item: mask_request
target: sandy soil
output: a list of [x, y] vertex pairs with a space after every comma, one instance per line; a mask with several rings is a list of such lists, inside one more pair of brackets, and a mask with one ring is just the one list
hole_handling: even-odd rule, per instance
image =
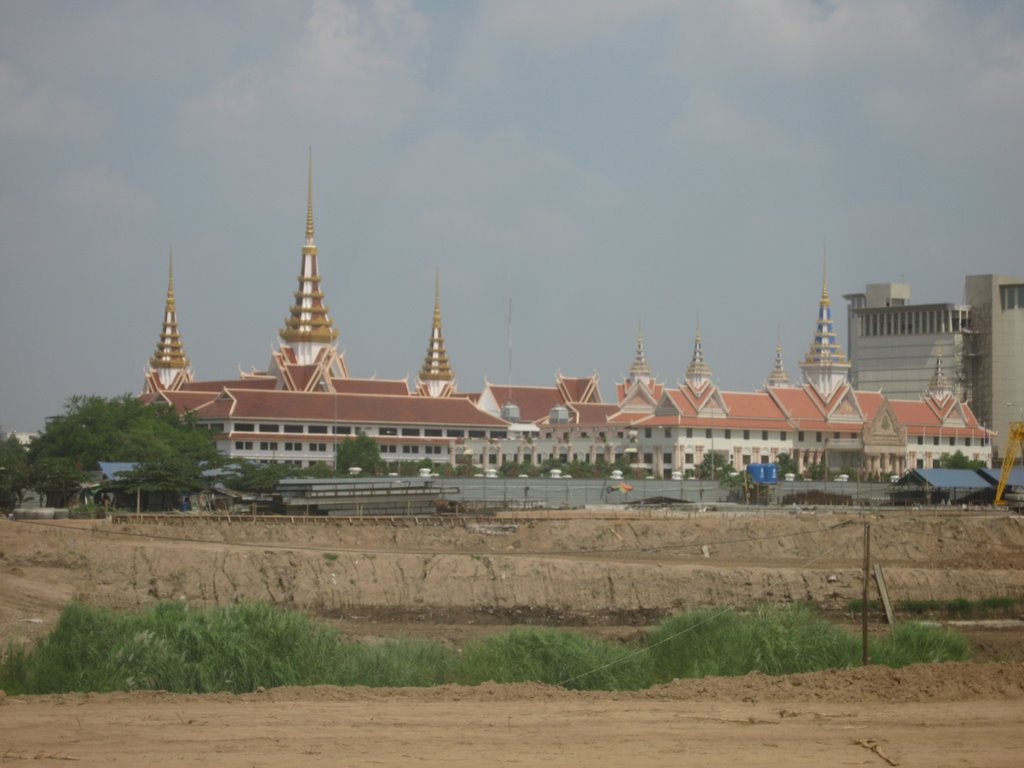
[[[336, 622], [346, 634], [364, 638], [399, 633], [431, 637], [459, 646], [466, 638], [520, 624], [558, 625], [629, 640], [672, 610], [711, 604], [749, 605], [760, 600], [815, 600], [842, 620], [848, 600], [860, 597], [864, 519], [850, 515], [661, 515], [624, 513], [581, 518], [443, 521], [113, 524], [109, 522], [0, 523], [0, 638], [29, 642], [47, 632], [65, 601], [74, 599], [131, 608], [170, 598], [206, 605], [265, 598]], [[1024, 747], [1024, 633], [1019, 629], [967, 628], [983, 663], [917, 667], [896, 671], [878, 667], [794, 676], [684, 681], [636, 694], [575, 693], [539, 686], [445, 687], [431, 690], [279, 689], [244, 695], [177, 696], [163, 693], [0, 698], [0, 763], [33, 760], [103, 764], [301, 765], [318, 762], [358, 765], [442, 764], [662, 765], [666, 762], [699, 765], [1020, 765]], [[907, 512], [871, 517], [872, 561], [882, 564], [894, 600], [1024, 595], [1024, 520], [1003, 516], [960, 517]], [[871, 631], [886, 631], [876, 616]]]

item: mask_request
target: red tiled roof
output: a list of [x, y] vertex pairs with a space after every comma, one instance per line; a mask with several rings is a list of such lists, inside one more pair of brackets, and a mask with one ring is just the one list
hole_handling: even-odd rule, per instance
[[491, 394], [500, 406], [511, 402], [520, 408], [520, 420], [524, 422], [537, 422], [547, 418], [552, 407], [566, 404], [557, 387], [487, 384]]
[[183, 384], [179, 391], [213, 392], [218, 393], [225, 388], [241, 387], [248, 389], [275, 389], [278, 382], [273, 378], [258, 377], [250, 378], [219, 380], [197, 381]]
[[613, 404], [595, 403], [577, 403], [570, 406], [571, 411], [575, 411], [578, 415], [576, 423], [582, 426], [603, 426], [608, 424], [608, 417], [617, 411], [617, 406]]
[[345, 394], [363, 394], [396, 395], [404, 396], [409, 394], [409, 388], [406, 380], [370, 379], [356, 379], [352, 378], [344, 379], [332, 378], [332, 383], [337, 393]]
[[177, 391], [169, 391], [163, 393], [164, 397], [168, 400], [177, 413], [183, 414], [189, 411], [198, 411], [216, 398], [217, 393], [205, 392], [184, 392], [179, 390]]
[[[432, 398], [409, 395], [398, 396], [390, 395], [310, 393], [275, 391], [229, 390], [235, 402], [230, 414], [234, 418], [288, 421], [341, 421], [353, 423], [418, 424], [433, 424], [493, 427], [507, 427], [506, 422], [482, 411], [465, 398]], [[208, 418], [204, 411], [202, 418]]]

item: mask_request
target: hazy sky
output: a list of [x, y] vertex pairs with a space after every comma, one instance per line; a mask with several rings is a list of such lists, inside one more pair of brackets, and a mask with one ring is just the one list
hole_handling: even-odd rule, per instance
[[72, 395], [138, 392], [160, 331], [169, 249], [173, 247], [178, 316], [185, 346], [198, 378], [219, 378], [266, 366], [295, 291], [305, 224], [307, 147], [313, 145], [315, 225], [324, 288], [352, 376], [414, 377], [428, 346], [435, 270], [440, 270], [444, 332], [460, 390], [508, 380], [508, 304], [512, 301], [512, 377], [518, 383], [551, 384], [557, 370], [573, 376], [598, 371], [606, 400], [631, 363], [639, 321], [654, 374], [673, 385], [685, 373], [699, 319], [706, 358], [723, 389], [754, 389], [770, 371], [778, 338], [791, 375], [811, 342], [827, 245], [830, 289], [844, 346], [846, 302], [841, 297], [874, 282], [909, 281], [914, 302], [962, 301], [964, 274], [1024, 272], [1024, 2], [664, 2], [660, 0], [542, 0], [519, 2], [272, 2], [268, 0], [193, 2], [0, 0], [0, 430], [36, 429]]

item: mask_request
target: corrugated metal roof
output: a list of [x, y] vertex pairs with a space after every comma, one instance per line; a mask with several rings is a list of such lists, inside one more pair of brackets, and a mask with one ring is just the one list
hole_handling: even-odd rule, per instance
[[934, 488], [943, 489], [983, 489], [991, 487], [991, 483], [975, 471], [966, 469], [951, 469], [934, 468], [930, 469], [915, 469], [904, 478], [913, 482], [910, 478], [916, 478], [920, 480]]
[[[1011, 471], [1008, 481], [1008, 486], [1024, 486], [1024, 467], [1014, 467]], [[983, 468], [978, 471], [991, 481], [992, 485], [997, 486], [1000, 480], [1001, 472], [1001, 468]]]

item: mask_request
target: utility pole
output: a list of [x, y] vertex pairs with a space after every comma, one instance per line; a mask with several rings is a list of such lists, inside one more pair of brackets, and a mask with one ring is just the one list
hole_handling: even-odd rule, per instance
[[869, 662], [868, 653], [868, 596], [870, 552], [870, 522], [865, 521], [863, 534], [864, 540], [863, 582], [862, 601], [862, 665], [867, 666]]

